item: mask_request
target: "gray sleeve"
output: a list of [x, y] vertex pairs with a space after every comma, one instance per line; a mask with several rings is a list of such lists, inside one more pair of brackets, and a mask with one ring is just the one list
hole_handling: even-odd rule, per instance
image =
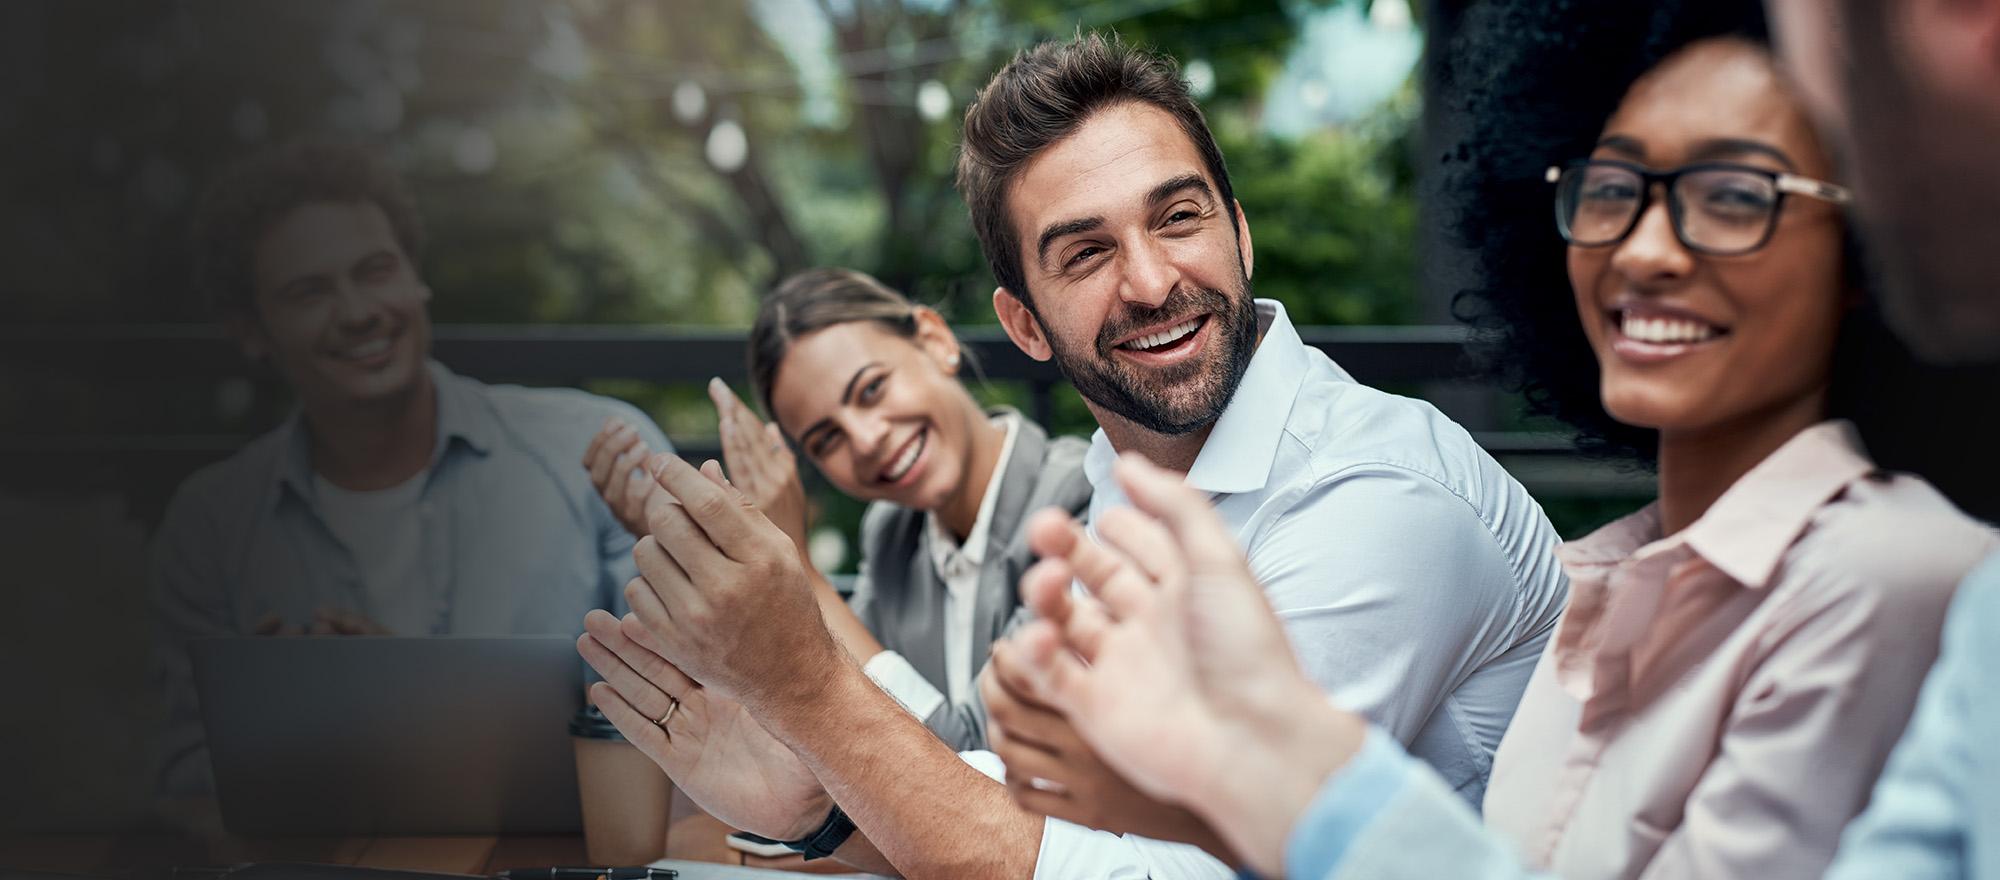
[[852, 590], [846, 601], [859, 620], [879, 640], [885, 638], [884, 623], [876, 606], [876, 592], [874, 580], [875, 548], [881, 541], [880, 537], [894, 512], [893, 506], [877, 501], [864, 511], [857, 542], [859, 557], [856, 574], [852, 582]]

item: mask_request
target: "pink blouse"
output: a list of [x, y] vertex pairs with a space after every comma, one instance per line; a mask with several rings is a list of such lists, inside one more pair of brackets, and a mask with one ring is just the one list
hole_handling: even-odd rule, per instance
[[1961, 577], [2000, 542], [1917, 477], [1876, 473], [1847, 422], [1827, 421], [1802, 432], [1740, 479], [1700, 519], [1676, 535], [1663, 537], [1655, 504], [1558, 551], [1571, 580], [1569, 606], [1497, 752], [1484, 807], [1485, 823], [1513, 840], [1528, 863], [1567, 878], [1787, 878], [1819, 875], [1832, 856], [1842, 827], [1857, 813], [1910, 712], [1935, 650], [1948, 599]]

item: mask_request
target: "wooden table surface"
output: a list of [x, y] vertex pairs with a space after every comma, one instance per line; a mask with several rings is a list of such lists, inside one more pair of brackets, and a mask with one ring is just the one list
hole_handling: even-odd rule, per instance
[[[431, 836], [380, 836], [300, 838], [230, 838], [204, 841], [182, 835], [137, 833], [116, 835], [73, 834], [0, 837], [0, 870], [32, 871], [116, 878], [166, 877], [177, 867], [217, 867], [265, 861], [306, 862], [462, 874], [487, 874], [509, 868], [588, 865], [583, 835]], [[777, 858], [750, 856], [728, 847], [723, 838], [732, 830], [676, 792], [666, 856], [673, 859], [814, 873], [841, 873], [853, 870], [827, 859], [808, 863], [796, 855]]]

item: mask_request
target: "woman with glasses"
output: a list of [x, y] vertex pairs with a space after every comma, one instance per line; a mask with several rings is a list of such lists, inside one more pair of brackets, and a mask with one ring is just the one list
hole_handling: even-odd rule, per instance
[[[1492, 285], [1468, 297], [1494, 332], [1492, 347], [1531, 402], [1576, 425], [1587, 448], [1657, 465], [1659, 500], [1561, 548], [1571, 600], [1494, 757], [1481, 828], [1439, 777], [1323, 698], [1282, 650], [1261, 652], [1253, 587], [1217, 597], [1215, 583], [1248, 581], [1239, 563], [1197, 560], [1185, 616], [1159, 615], [1119, 577], [1167, 583], [1177, 564], [1160, 562], [1171, 548], [1200, 547], [1198, 499], [1172, 498], [1173, 486], [1133, 489], [1177, 526], [1173, 536], [1126, 528], [1121, 568], [1095, 558], [1106, 551], [1056, 540], [1068, 567], [1031, 572], [1030, 599], [1047, 620], [1069, 621], [1064, 643], [1088, 665], [1049, 649], [1054, 623], [1032, 625], [1014, 646], [995, 650], [1003, 679], [1044, 682], [1038, 698], [1061, 707], [1099, 756], [1139, 786], [1197, 810], [1250, 866], [1294, 877], [1510, 877], [1542, 870], [1565, 878], [1766, 878], [1810, 877], [1823, 870], [1896, 740], [1935, 651], [1951, 588], [1996, 540], [1917, 476], [1885, 472], [1868, 457], [1860, 437], [1924, 430], [1870, 419], [1868, 371], [1889, 366], [1873, 340], [1834, 166], [1774, 63], [1756, 3], [1596, 4], [1600, 17], [1566, 6], [1487, 4], [1460, 28], [1493, 27], [1520, 68], [1456, 71], [1462, 82], [1479, 82], [1471, 103], [1532, 105], [1519, 90], [1533, 66], [1579, 75], [1538, 80], [1566, 102], [1525, 121], [1520, 112], [1475, 113], [1475, 133], [1492, 137], [1469, 150], [1477, 194], [1462, 227], [1479, 245]], [[1067, 575], [1095, 572], [1116, 620], [1065, 601]], [[1564, 162], [1525, 182], [1524, 149]], [[1553, 199], [1558, 242], [1526, 207]], [[1213, 766], [1188, 762], [1187, 755], [1238, 755]], [[1130, 657], [1193, 658], [1180, 668]], [[1564, 130], [1561, 113], [1596, 117]]]
[[[1598, 409], [1658, 470], [1658, 501], [1560, 549], [1571, 583], [1571, 602], [1496, 756], [1484, 817], [1530, 864], [1565, 877], [1793, 877], [1822, 871], [1901, 731], [1931, 660], [1951, 589], [1994, 541], [1919, 477], [1882, 472], [1868, 456], [1849, 405], [1867, 379], [1841, 335], [1845, 324], [1868, 321], [1847, 235], [1848, 190], [1830, 181], [1836, 171], [1755, 25], [1690, 42], [1633, 81], [1584, 157], [1549, 169], [1576, 322], [1596, 370], [1542, 378], [1583, 398], [1594, 390]], [[1922, 430], [1918, 425], [1869, 425], [1872, 432]]]

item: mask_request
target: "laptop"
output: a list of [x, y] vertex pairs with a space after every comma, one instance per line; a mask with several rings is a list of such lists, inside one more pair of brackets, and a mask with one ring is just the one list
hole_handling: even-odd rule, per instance
[[571, 636], [427, 637], [318, 636], [199, 639], [189, 645], [223, 821], [232, 832], [247, 835], [326, 835], [568, 833], [581, 829], [574, 756], [566, 725], [583, 700], [583, 666]]

